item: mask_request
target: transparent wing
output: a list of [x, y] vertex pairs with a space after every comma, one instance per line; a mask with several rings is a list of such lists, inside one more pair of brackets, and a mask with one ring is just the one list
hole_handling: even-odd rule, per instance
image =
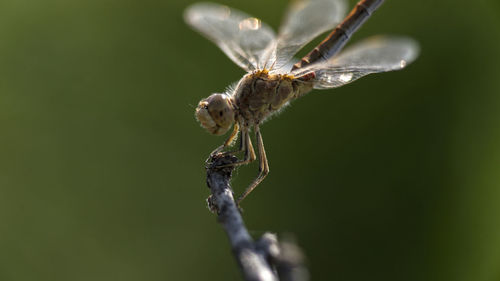
[[402, 69], [417, 58], [419, 51], [418, 43], [412, 39], [408, 38], [391, 38], [376, 36], [365, 40], [347, 49], [335, 57], [323, 63], [314, 64], [303, 69], [299, 69], [291, 74], [298, 77], [314, 72], [315, 76], [314, 81], [314, 88], [319, 89], [335, 88], [352, 82], [368, 74], [398, 70]]
[[263, 23], [258, 19], [237, 10], [221, 5], [210, 3], [197, 3], [187, 8], [184, 14], [185, 21], [191, 26], [219, 46], [229, 58], [245, 70], [250, 71], [256, 69], [262, 59], [264, 52], [268, 46], [274, 44], [275, 38], [275, 33], [270, 27]]
[[281, 26], [276, 44], [268, 50], [268, 64], [274, 64], [274, 69], [279, 69], [285, 65], [299, 50], [316, 37], [325, 32], [334, 28], [337, 24], [341, 22], [345, 14], [347, 6], [344, 0], [297, 0], [292, 2], [287, 11]]

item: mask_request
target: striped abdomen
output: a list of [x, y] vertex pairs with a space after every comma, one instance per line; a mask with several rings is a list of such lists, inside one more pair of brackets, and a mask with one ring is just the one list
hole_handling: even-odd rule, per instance
[[330, 33], [326, 39], [322, 41], [319, 45], [308, 54], [299, 62], [293, 66], [292, 70], [298, 69], [318, 61], [325, 60], [333, 56], [341, 50], [355, 31], [361, 27], [361, 26], [371, 15], [385, 0], [361, 0], [341, 23]]

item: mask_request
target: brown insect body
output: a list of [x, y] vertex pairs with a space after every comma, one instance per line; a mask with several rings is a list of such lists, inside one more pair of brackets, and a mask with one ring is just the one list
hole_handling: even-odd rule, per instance
[[236, 107], [236, 118], [241, 127], [250, 127], [260, 124], [267, 118], [284, 107], [292, 100], [297, 98], [312, 90], [313, 84], [295, 79], [292, 75], [275, 74], [271, 74], [266, 70], [260, 70], [248, 74], [243, 77], [237, 85], [233, 95], [233, 103]]

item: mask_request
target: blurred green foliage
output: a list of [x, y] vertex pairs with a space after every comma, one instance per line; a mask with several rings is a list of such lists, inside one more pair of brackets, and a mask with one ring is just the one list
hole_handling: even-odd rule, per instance
[[[236, 280], [240, 277], [223, 231], [204, 204], [209, 191], [205, 186], [203, 163], [209, 152], [224, 140], [205, 133], [193, 119], [194, 107], [201, 98], [221, 90], [244, 75], [222, 52], [183, 23], [182, 11], [192, 1], [122, 0], [2, 0], [0, 10], [0, 281], [38, 280]], [[357, 280], [500, 281], [500, 8], [497, 0], [416, 1], [387, 1], [352, 40], [380, 33], [409, 35], [421, 42], [422, 56], [404, 71], [369, 76], [339, 89], [311, 93], [262, 127], [271, 169], [267, 180], [243, 203], [247, 225], [256, 237], [266, 231], [293, 233], [307, 255], [313, 280], [353, 281]], [[230, 2], [220, 1], [258, 16], [276, 28], [287, 2], [262, 0]], [[239, 169], [232, 184], [240, 193], [257, 173], [255, 164]]]

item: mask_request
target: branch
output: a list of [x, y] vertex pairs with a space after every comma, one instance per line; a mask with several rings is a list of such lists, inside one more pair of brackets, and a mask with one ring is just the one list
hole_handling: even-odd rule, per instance
[[308, 279], [308, 273], [303, 265], [304, 259], [302, 253], [294, 243], [286, 242], [279, 243], [275, 234], [265, 233], [257, 242], [253, 241], [246, 228], [238, 207], [235, 202], [230, 182], [234, 166], [220, 168], [221, 166], [231, 164], [238, 160], [233, 156], [213, 156], [207, 166], [207, 182], [212, 194], [207, 200], [210, 210], [218, 215], [218, 221], [222, 224], [225, 231], [228, 236], [233, 252], [245, 280], [250, 281], [303, 281]]

